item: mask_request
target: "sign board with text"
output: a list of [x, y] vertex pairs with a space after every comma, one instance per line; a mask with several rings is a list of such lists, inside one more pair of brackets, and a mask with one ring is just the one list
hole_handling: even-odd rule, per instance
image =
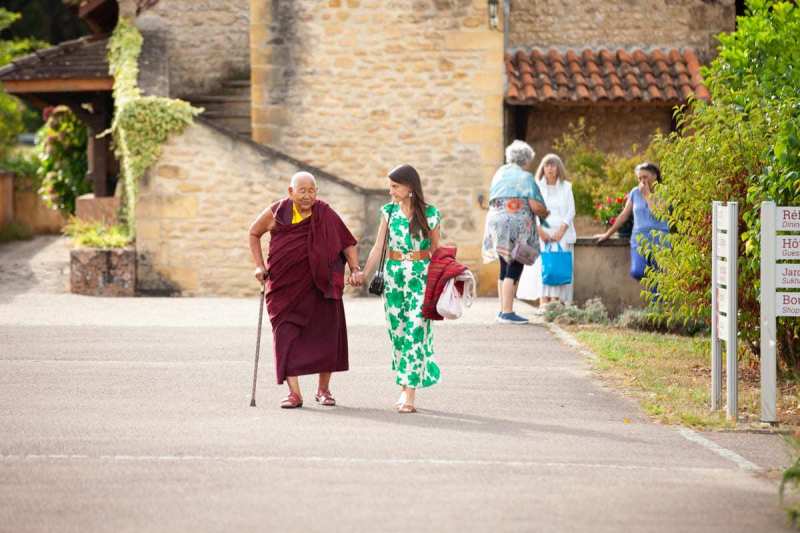
[[783, 206], [781, 207], [777, 207], [776, 226], [776, 231], [800, 231], [800, 207], [793, 207]]
[[737, 344], [737, 264], [738, 242], [738, 206], [736, 202], [723, 203], [715, 201], [712, 205], [712, 324], [711, 340], [712, 383], [711, 406], [713, 410], [720, 409], [722, 401], [722, 341], [726, 344], [728, 366], [727, 371], [727, 417], [734, 420], [737, 416], [738, 389]]
[[800, 289], [800, 234], [800, 206], [777, 206], [772, 201], [761, 203], [761, 295], [760, 299], [761, 315], [761, 421], [773, 423], [777, 422], [776, 414], [777, 394], [777, 367], [776, 346], [777, 326], [776, 317], [800, 317], [800, 292], [778, 291], [776, 289]]
[[781, 235], [776, 237], [776, 260], [800, 260], [800, 236], [793, 236]]

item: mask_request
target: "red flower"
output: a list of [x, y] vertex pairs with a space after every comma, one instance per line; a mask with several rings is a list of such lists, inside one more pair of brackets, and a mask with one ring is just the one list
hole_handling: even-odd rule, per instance
[[624, 202], [624, 197], [618, 197], [616, 201], [618, 205]]
[[612, 217], [609, 221], [609, 225], [613, 225], [616, 221], [616, 217]]

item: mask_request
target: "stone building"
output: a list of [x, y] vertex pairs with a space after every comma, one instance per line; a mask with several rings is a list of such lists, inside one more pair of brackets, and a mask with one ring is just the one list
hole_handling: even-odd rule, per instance
[[[707, 97], [697, 68], [713, 56], [716, 33], [733, 30], [740, 5], [732, 0], [566, 0], [560, 3], [537, 0], [228, 0], [82, 0], [80, 10], [114, 2], [122, 15], [134, 16], [146, 40], [140, 67], [140, 83], [147, 93], [184, 98], [206, 110], [196, 124], [168, 142], [161, 160], [146, 177], [137, 206], [137, 242], [140, 290], [233, 295], [253, 294], [245, 226], [260, 210], [283, 194], [289, 174], [303, 167], [322, 177], [321, 195], [342, 211], [367, 251], [378, 222], [377, 209], [386, 199], [386, 172], [398, 163], [409, 162], [421, 170], [428, 199], [443, 211], [445, 241], [459, 245], [459, 257], [477, 271], [482, 293], [493, 292], [495, 269], [479, 264], [485, 197], [494, 169], [503, 162], [503, 145], [515, 137], [529, 140], [541, 156], [570, 123], [582, 115], [597, 131], [603, 148], [625, 152], [633, 142], [641, 144], [657, 129], [670, 130], [672, 108], [690, 96]], [[98, 33], [112, 30], [107, 23]]]

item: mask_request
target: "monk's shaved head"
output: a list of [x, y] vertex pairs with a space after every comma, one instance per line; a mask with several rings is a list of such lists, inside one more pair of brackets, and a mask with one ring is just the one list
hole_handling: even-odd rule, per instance
[[290, 182], [290, 186], [295, 190], [301, 183], [310, 183], [315, 189], [317, 185], [315, 177], [309, 172], [305, 171], [300, 171], [293, 175]]

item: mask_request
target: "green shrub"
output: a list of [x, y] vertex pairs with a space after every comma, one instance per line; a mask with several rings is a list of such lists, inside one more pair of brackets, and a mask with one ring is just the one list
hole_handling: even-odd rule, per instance
[[[656, 191], [658, 202], [657, 214], [667, 219], [675, 230], [670, 236], [671, 247], [653, 250], [659, 269], [647, 273], [643, 284], [659, 293], [644, 292], [669, 319], [709, 321], [710, 315], [711, 249], [711, 201], [739, 201], [740, 220], [738, 314], [740, 338], [753, 354], [759, 354], [760, 226], [760, 202], [770, 199], [781, 205], [800, 205], [800, 58], [796, 43], [800, 30], [800, 7], [791, 2], [748, 1], [749, 15], [739, 18], [737, 32], [720, 36], [720, 54], [703, 73], [711, 94], [711, 103], [696, 101], [675, 115], [683, 133], [657, 137], [652, 146], [661, 163], [664, 182]], [[785, 367], [800, 370], [800, 322], [793, 319], [778, 319], [778, 354]]]
[[14, 186], [15, 190], [36, 191], [41, 187], [41, 179], [38, 172], [40, 165], [39, 160], [35, 153], [19, 152], [13, 152], [0, 161], [0, 170], [16, 174], [14, 181]]
[[101, 222], [93, 221], [84, 221], [72, 216], [62, 231], [72, 239], [75, 245], [84, 247], [109, 249], [110, 248], [123, 248], [131, 243], [131, 238], [126, 227], [122, 225], [107, 225]]
[[595, 298], [587, 301], [582, 309], [572, 304], [564, 304], [560, 302], [551, 302], [545, 305], [544, 319], [548, 322], [555, 322], [559, 324], [571, 325], [580, 324], [609, 324], [609, 318], [607, 310], [600, 298]]
[[780, 498], [781, 502], [784, 506], [791, 526], [795, 528], [800, 528], [800, 504], [796, 500], [787, 506], [785, 500], [787, 488], [791, 488], [791, 491], [795, 497], [800, 486], [800, 442], [796, 436], [787, 436], [785, 440], [792, 450], [792, 455], [796, 458], [793, 464], [783, 472], [779, 490]]
[[12, 222], [2, 226], [0, 226], [0, 242], [6, 242], [20, 240], [28, 240], [32, 238], [33, 234], [31, 228], [22, 223], [16, 222]]
[[616, 318], [615, 325], [622, 328], [653, 332], [692, 336], [701, 333], [707, 332], [708, 328], [705, 322], [696, 320], [686, 322], [678, 320], [670, 320], [662, 313], [656, 312], [650, 309], [636, 309], [628, 308]]
[[74, 214], [76, 197], [92, 191], [92, 184], [86, 180], [87, 165], [87, 128], [67, 106], [59, 106], [53, 109], [40, 133], [37, 147], [40, 164], [38, 174], [41, 179], [39, 193], [49, 207], [56, 208], [65, 215]]
[[597, 147], [595, 127], [587, 127], [584, 119], [580, 118], [577, 124], [570, 124], [569, 128], [554, 144], [554, 149], [563, 159], [573, 186], [577, 214], [582, 215], [596, 216], [598, 207], [607, 199], [625, 195], [638, 183], [633, 169], [638, 163], [653, 159], [651, 150], [641, 152], [636, 144], [631, 146], [632, 155], [628, 157], [602, 151]]

